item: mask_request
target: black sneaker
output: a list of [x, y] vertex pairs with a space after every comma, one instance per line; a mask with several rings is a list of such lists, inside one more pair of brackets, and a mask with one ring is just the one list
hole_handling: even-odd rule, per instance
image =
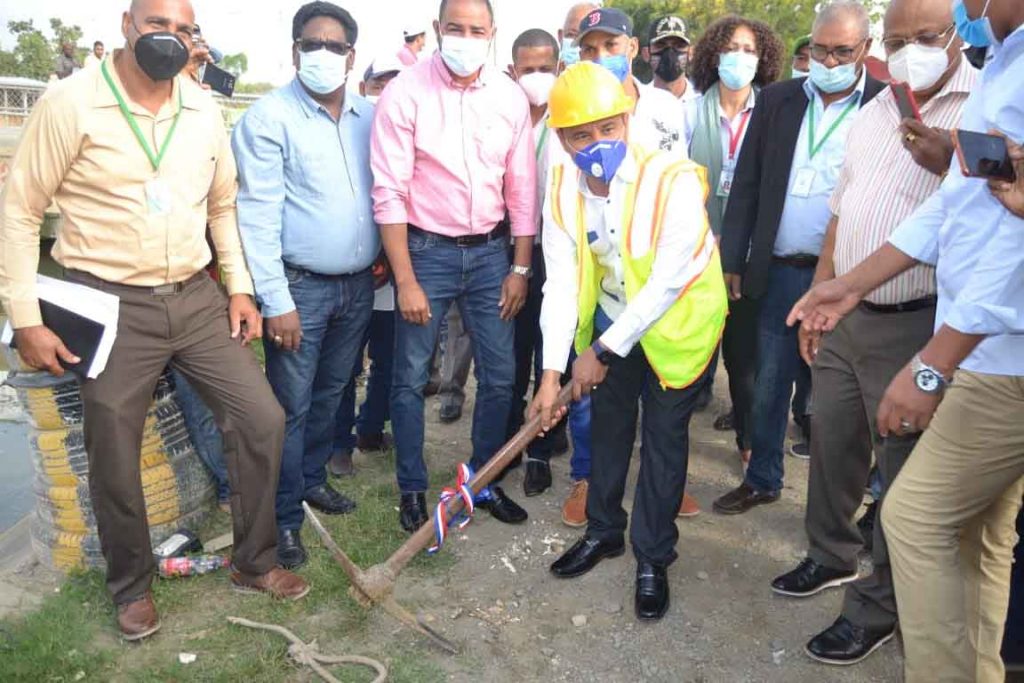
[[820, 564], [809, 558], [805, 558], [795, 569], [774, 579], [771, 584], [771, 588], [775, 593], [792, 597], [809, 597], [817, 594], [829, 588], [841, 586], [857, 579], [858, 575], [857, 571], [839, 570], [830, 568]]

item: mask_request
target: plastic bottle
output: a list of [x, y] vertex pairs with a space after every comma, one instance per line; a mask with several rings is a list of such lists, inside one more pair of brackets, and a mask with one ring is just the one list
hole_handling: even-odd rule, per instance
[[162, 558], [158, 563], [158, 573], [163, 578], [172, 578], [194, 576], [213, 572], [230, 566], [230, 558], [220, 555], [194, 555], [192, 556]]

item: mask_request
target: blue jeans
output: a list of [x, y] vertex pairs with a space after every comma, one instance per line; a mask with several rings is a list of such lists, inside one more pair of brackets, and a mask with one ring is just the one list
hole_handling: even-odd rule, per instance
[[[389, 419], [389, 405], [393, 365], [393, 353], [396, 313], [392, 311], [373, 311], [369, 325], [353, 369], [352, 380], [346, 386], [337, 415], [333, 448], [334, 452], [354, 449], [356, 444], [353, 428], [361, 436], [382, 434], [386, 423]], [[371, 366], [368, 378], [365, 398], [356, 417], [355, 402], [356, 396], [355, 381], [363, 372], [363, 353], [367, 348]]]
[[337, 413], [346, 385], [352, 381], [352, 370], [361, 347], [372, 312], [374, 293], [373, 277], [369, 270], [348, 276], [329, 278], [286, 268], [290, 291], [300, 318], [303, 337], [297, 352], [282, 351], [271, 343], [265, 344], [267, 378], [286, 415], [286, 429], [276, 501], [278, 531], [300, 529], [304, 516], [301, 504], [306, 491], [326, 483], [326, 464], [331, 454]]
[[175, 395], [190, 439], [197, 454], [215, 480], [217, 489], [218, 502], [229, 502], [231, 494], [223, 447], [223, 438], [212, 413], [181, 372], [172, 366], [171, 373], [176, 389]]
[[799, 354], [797, 328], [786, 326], [786, 319], [793, 306], [809, 288], [814, 276], [814, 268], [800, 268], [776, 263], [771, 266], [768, 287], [760, 302], [758, 329], [758, 364], [752, 413], [752, 455], [746, 475], [746, 483], [757, 491], [767, 493], [780, 491], [783, 484], [783, 450], [794, 386], [804, 364]]
[[578, 481], [590, 478], [591, 470], [591, 400], [589, 395], [581, 398], [581, 400], [570, 404], [568, 416], [569, 426], [571, 432], [573, 448], [570, 460], [570, 474], [573, 481]]
[[460, 306], [463, 322], [472, 335], [477, 391], [472, 430], [473, 455], [470, 464], [475, 470], [481, 468], [503, 444], [508, 417], [512, 405], [514, 379], [513, 322], [501, 320], [499, 307], [502, 285], [510, 270], [506, 239], [497, 239], [475, 247], [460, 247], [440, 236], [410, 230], [408, 240], [411, 261], [418, 282], [429, 300], [432, 317], [426, 326], [411, 324], [396, 316], [394, 367], [391, 401], [391, 415], [396, 447], [398, 485], [402, 493], [425, 492], [428, 488], [428, 474], [423, 456], [424, 434], [424, 388], [428, 380], [431, 360], [438, 337], [441, 322], [454, 300]]

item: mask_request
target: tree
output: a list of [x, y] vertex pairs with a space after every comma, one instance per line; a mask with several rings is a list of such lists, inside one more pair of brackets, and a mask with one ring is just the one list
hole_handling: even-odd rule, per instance
[[[51, 18], [49, 24], [54, 35], [53, 42], [53, 49], [56, 54], [60, 53], [64, 43], [70, 43], [74, 45], [78, 48], [78, 52], [87, 52], [88, 50], [78, 45], [78, 41], [82, 38], [83, 33], [81, 28], [77, 25], [65, 26], [60, 18]], [[84, 54], [78, 57], [83, 58]]]
[[244, 52], [230, 55], [224, 55], [220, 63], [221, 68], [233, 74], [238, 79], [247, 71], [248, 63], [247, 56]]
[[31, 20], [25, 21], [8, 21], [8, 31], [15, 37], [16, 43], [14, 50], [0, 60], [5, 67], [13, 64], [14, 68], [11, 75], [21, 76], [45, 81], [53, 71], [55, 55], [50, 44], [40, 29], [36, 28]]

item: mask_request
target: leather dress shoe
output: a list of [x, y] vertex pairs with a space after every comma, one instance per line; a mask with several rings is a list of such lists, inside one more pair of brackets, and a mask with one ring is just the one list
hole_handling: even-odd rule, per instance
[[870, 629], [856, 625], [841, 615], [833, 625], [810, 640], [805, 647], [806, 654], [814, 660], [828, 664], [844, 666], [856, 664], [864, 660], [876, 650], [895, 636], [895, 626], [878, 629]]
[[809, 597], [817, 594], [829, 588], [837, 587], [858, 579], [858, 571], [833, 569], [822, 565], [810, 558], [805, 558], [795, 569], [774, 579], [771, 584], [771, 588], [775, 593], [792, 597]]
[[310, 506], [327, 514], [334, 515], [347, 514], [353, 512], [356, 508], [356, 503], [341, 493], [337, 491], [325, 483], [321, 485], [307, 490], [304, 495], [304, 499]]
[[413, 533], [429, 521], [426, 505], [426, 498], [424, 493], [401, 493], [399, 513], [400, 523], [403, 529], [409, 533]]
[[528, 460], [523, 486], [524, 494], [528, 497], [540, 495], [552, 485], [552, 477], [550, 467], [548, 463], [537, 460]]
[[462, 407], [458, 405], [445, 404], [443, 402], [439, 410], [439, 421], [444, 424], [450, 424], [458, 421], [462, 416]]
[[289, 570], [298, 568], [306, 563], [307, 559], [307, 553], [302, 543], [299, 530], [279, 530], [278, 534], [277, 553], [277, 564], [281, 567]]
[[724, 431], [722, 432], [732, 431], [735, 429], [734, 422], [734, 415], [732, 410], [717, 416], [713, 424], [713, 429], [716, 431]]
[[776, 502], [780, 496], [779, 492], [769, 493], [762, 493], [757, 491], [744, 482], [734, 490], [717, 499], [713, 504], [714, 511], [720, 514], [735, 515], [744, 513], [756, 506]]
[[624, 541], [612, 542], [595, 539], [585, 535], [551, 565], [550, 570], [554, 575], [560, 578], [571, 578], [583, 575], [595, 567], [602, 559], [618, 557], [624, 554], [625, 550]]
[[237, 570], [232, 572], [230, 579], [234, 590], [241, 593], [266, 595], [281, 600], [296, 601], [306, 596], [310, 590], [310, 586], [304, 579], [288, 570], [279, 567], [275, 567], [265, 574], [258, 576], [251, 576], [243, 574]]
[[524, 522], [528, 519], [528, 513], [505, 494], [502, 488], [497, 486], [490, 486], [490, 495], [474, 501], [476, 507], [488, 511], [498, 521], [508, 524], [518, 524]]
[[642, 620], [660, 620], [668, 610], [670, 602], [666, 568], [646, 562], [638, 562], [636, 577], [635, 608], [637, 617]]
[[873, 539], [874, 529], [877, 522], [878, 507], [879, 505], [877, 501], [873, 501], [867, 507], [861, 518], [857, 521], [856, 525], [862, 536], [864, 550], [870, 553], [873, 549]]
[[147, 591], [141, 598], [117, 606], [117, 619], [122, 639], [129, 642], [141, 640], [151, 635], [160, 629], [161, 625], [151, 592]]

